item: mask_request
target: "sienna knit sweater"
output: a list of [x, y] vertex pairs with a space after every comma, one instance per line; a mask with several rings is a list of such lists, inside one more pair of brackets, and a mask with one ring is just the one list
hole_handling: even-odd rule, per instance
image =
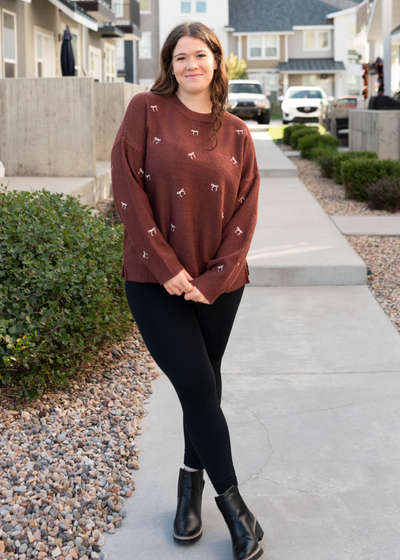
[[212, 130], [213, 114], [191, 111], [175, 94], [165, 97], [149, 92], [141, 92], [131, 99], [115, 139], [111, 155], [112, 185], [115, 204], [124, 226], [122, 277], [129, 281], [148, 282], [164, 284], [185, 268], [193, 278], [192, 282], [211, 304], [223, 293], [231, 292], [250, 282], [246, 258], [255, 229], [257, 218], [260, 177], [252, 138], [247, 126], [237, 117], [225, 111], [218, 135], [218, 146], [210, 151], [205, 149], [216, 145]]

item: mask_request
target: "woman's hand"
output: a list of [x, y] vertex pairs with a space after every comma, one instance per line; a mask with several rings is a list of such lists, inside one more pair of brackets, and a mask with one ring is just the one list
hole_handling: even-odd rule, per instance
[[193, 279], [190, 275], [184, 268], [180, 273], [165, 283], [163, 285], [167, 291], [171, 295], [180, 295], [184, 292], [188, 293], [194, 290], [194, 286], [188, 281]]
[[211, 304], [210, 303], [197, 288], [193, 286], [190, 282], [193, 278], [184, 268], [180, 273], [165, 283], [163, 285], [170, 295], [182, 295], [185, 291], [185, 299], [207, 304]]
[[197, 302], [204, 303], [210, 305], [210, 303], [203, 295], [197, 287], [194, 287], [194, 289], [192, 292], [188, 293], [185, 294], [185, 300], [191, 300]]

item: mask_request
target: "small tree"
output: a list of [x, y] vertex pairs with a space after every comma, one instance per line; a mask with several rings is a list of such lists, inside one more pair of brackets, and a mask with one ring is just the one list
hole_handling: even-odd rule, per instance
[[228, 79], [248, 79], [247, 69], [247, 65], [245, 60], [238, 61], [238, 56], [232, 53], [231, 52], [228, 64]]

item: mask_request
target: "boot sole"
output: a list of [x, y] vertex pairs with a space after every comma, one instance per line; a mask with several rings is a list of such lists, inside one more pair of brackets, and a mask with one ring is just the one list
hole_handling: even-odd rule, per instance
[[192, 536], [188, 537], [180, 537], [173, 533], [173, 537], [174, 541], [180, 544], [187, 545], [188, 545], [192, 544], [196, 542], [201, 538], [203, 533], [203, 529], [202, 528], [199, 532]]

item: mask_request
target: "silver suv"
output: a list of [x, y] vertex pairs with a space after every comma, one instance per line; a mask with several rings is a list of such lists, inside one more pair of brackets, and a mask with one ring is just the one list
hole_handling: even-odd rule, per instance
[[270, 103], [262, 89], [261, 82], [254, 80], [229, 80], [229, 98], [227, 111], [241, 118], [248, 118], [257, 120], [259, 124], [269, 124], [270, 120]]

